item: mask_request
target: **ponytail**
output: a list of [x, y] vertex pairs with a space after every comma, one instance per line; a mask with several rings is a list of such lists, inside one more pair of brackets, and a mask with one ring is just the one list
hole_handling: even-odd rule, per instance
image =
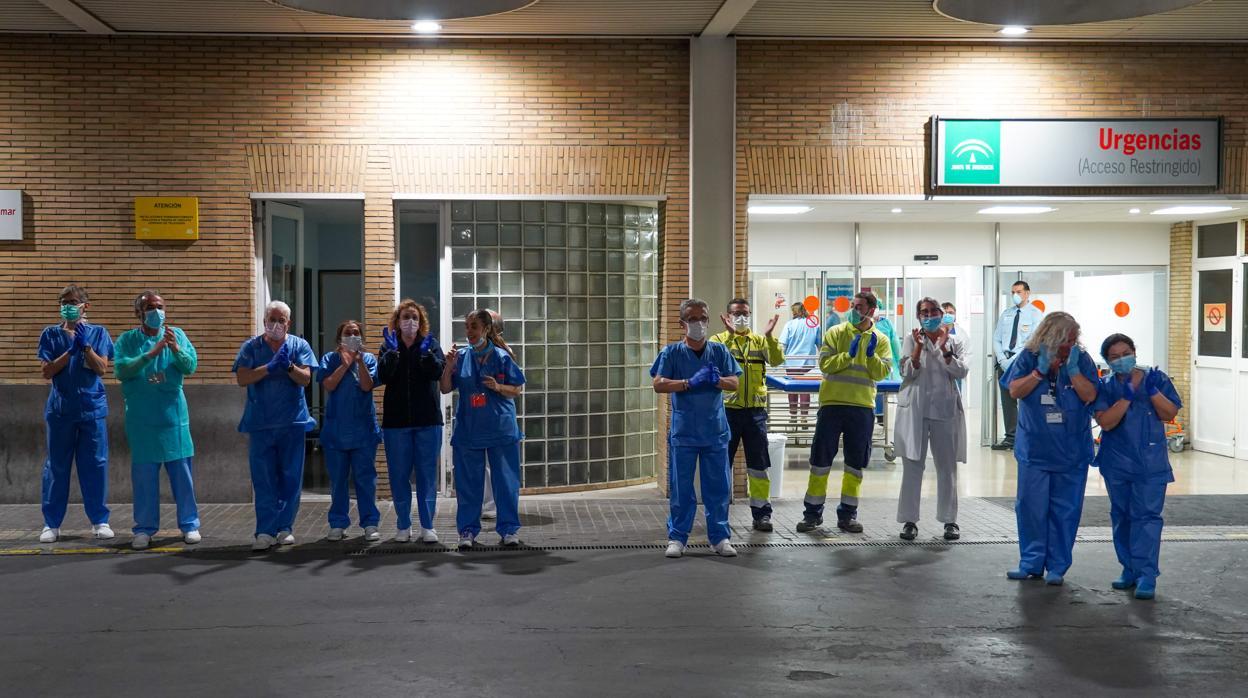
[[478, 309], [468, 314], [466, 318], [475, 318], [484, 326], [486, 339], [495, 345], [501, 348], [514, 360], [515, 354], [511, 347], [502, 339], [500, 324], [495, 322], [495, 316], [493, 312], [487, 309]]

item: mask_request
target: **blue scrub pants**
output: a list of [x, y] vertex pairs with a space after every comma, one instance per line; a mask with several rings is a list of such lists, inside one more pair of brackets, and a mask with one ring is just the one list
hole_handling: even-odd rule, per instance
[[481, 530], [480, 520], [484, 487], [484, 476], [487, 456], [491, 470], [491, 483], [497, 510], [496, 530], [501, 536], [517, 533], [520, 528], [518, 505], [520, 482], [520, 445], [518, 441], [511, 444], [481, 449], [458, 446], [453, 449], [454, 474], [457, 503], [457, 528], [461, 536], [468, 535], [475, 537]]
[[1019, 569], [1032, 574], [1040, 575], [1046, 571], [1063, 576], [1072, 564], [1073, 548], [1081, 515], [1088, 470], [1086, 465], [1067, 472], [1046, 471], [1020, 462], [1018, 466], [1018, 488], [1015, 507], [1020, 549]]
[[192, 478], [192, 461], [189, 457], [160, 463], [156, 462], [142, 463], [132, 462], [131, 471], [133, 490], [133, 512], [135, 524], [131, 531], [135, 534], [155, 535], [159, 530], [160, 506], [160, 473], [162, 464], [168, 473], [171, 492], [176, 503], [178, 527], [183, 533], [198, 530], [200, 525]]
[[87, 517], [93, 525], [109, 523], [110, 511], [106, 504], [108, 484], [108, 439], [105, 418], [80, 421], [67, 421], [48, 419], [47, 443], [48, 457], [44, 464], [42, 475], [42, 512], [46, 527], [60, 528], [65, 518], [69, 496], [71, 466], [76, 460], [78, 480]]
[[249, 434], [249, 459], [256, 511], [256, 534], [266, 534], [274, 536], [280, 531], [291, 530], [299, 507], [305, 457], [305, 428], [301, 425], [255, 431]]
[[377, 473], [375, 463], [377, 445], [373, 443], [366, 446], [345, 450], [330, 448], [324, 449], [326, 467], [330, 478], [331, 502], [328, 512], [329, 527], [347, 529], [350, 525], [350, 483], [354, 483], [360, 527], [378, 526], [380, 519], [380, 513], [376, 503]]
[[398, 530], [406, 530], [412, 527], [411, 513], [412, 507], [412, 477], [415, 473], [418, 517], [422, 528], [433, 529], [438, 493], [438, 466], [443, 437], [443, 426], [391, 428], [383, 430], [387, 464]]
[[694, 489], [694, 472], [698, 469], [709, 541], [713, 545], [731, 537], [727, 516], [731, 500], [731, 466], [725, 444], [699, 447], [679, 446], [669, 443], [669, 503], [668, 538], [686, 544], [697, 512], [697, 496]]
[[1149, 578], [1155, 579], [1159, 574], [1159, 555], [1163, 522], [1162, 514], [1167, 484], [1138, 482], [1104, 477], [1111, 505], [1110, 512], [1114, 546], [1119, 561], [1132, 579]]

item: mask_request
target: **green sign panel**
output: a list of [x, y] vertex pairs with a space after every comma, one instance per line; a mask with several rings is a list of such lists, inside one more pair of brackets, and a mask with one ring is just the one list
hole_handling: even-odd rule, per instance
[[1001, 121], [953, 121], [943, 121], [944, 131], [943, 150], [941, 157], [945, 185], [995, 185], [1001, 182], [1000, 162], [1001, 152]]

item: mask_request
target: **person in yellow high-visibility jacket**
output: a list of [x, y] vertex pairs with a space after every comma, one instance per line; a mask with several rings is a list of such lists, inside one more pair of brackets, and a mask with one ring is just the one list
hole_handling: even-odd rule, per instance
[[810, 471], [803, 520], [796, 527], [798, 532], [813, 531], [821, 525], [829, 478], [842, 434], [845, 442], [844, 467], [840, 505], [837, 509], [837, 527], [844, 531], [859, 533], [864, 529], [856, 518], [863, 471], [870, 459], [877, 382], [888, 377], [892, 369], [893, 357], [888, 337], [876, 327], [872, 319], [879, 303], [871, 292], [856, 293], [847, 321], [826, 331], [819, 354], [819, 367], [823, 378], [819, 393], [820, 407], [811, 448]]
[[768, 321], [761, 335], [751, 330], [750, 305], [746, 299], [736, 297], [727, 305], [727, 314], [720, 316], [727, 330], [711, 337], [711, 341], [725, 345], [744, 372], [737, 390], [724, 393], [724, 404], [730, 429], [729, 462], [733, 461], [740, 445], [744, 442], [746, 459], [748, 489], [754, 530], [772, 532], [769, 475], [770, 461], [767, 442], [768, 422], [765, 375], [767, 365], [778, 366], [784, 362], [783, 350], [773, 333], [779, 317], [775, 315]]

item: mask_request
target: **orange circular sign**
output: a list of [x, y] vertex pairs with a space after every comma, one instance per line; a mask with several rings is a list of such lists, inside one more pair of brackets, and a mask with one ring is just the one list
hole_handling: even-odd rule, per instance
[[1046, 312], [1046, 307], [1043, 301], [1038, 299], [1030, 301], [1032, 305], [1042, 312]]
[[820, 305], [819, 298], [813, 294], [805, 298], [803, 302], [804, 307], [808, 313], [814, 313], [819, 309]]
[[848, 297], [840, 296], [834, 300], [834, 309], [839, 313], [847, 313], [851, 306], [851, 303]]
[[1115, 314], [1119, 317], [1126, 317], [1130, 312], [1130, 307], [1128, 303], [1119, 301], [1115, 306], [1114, 309]]

